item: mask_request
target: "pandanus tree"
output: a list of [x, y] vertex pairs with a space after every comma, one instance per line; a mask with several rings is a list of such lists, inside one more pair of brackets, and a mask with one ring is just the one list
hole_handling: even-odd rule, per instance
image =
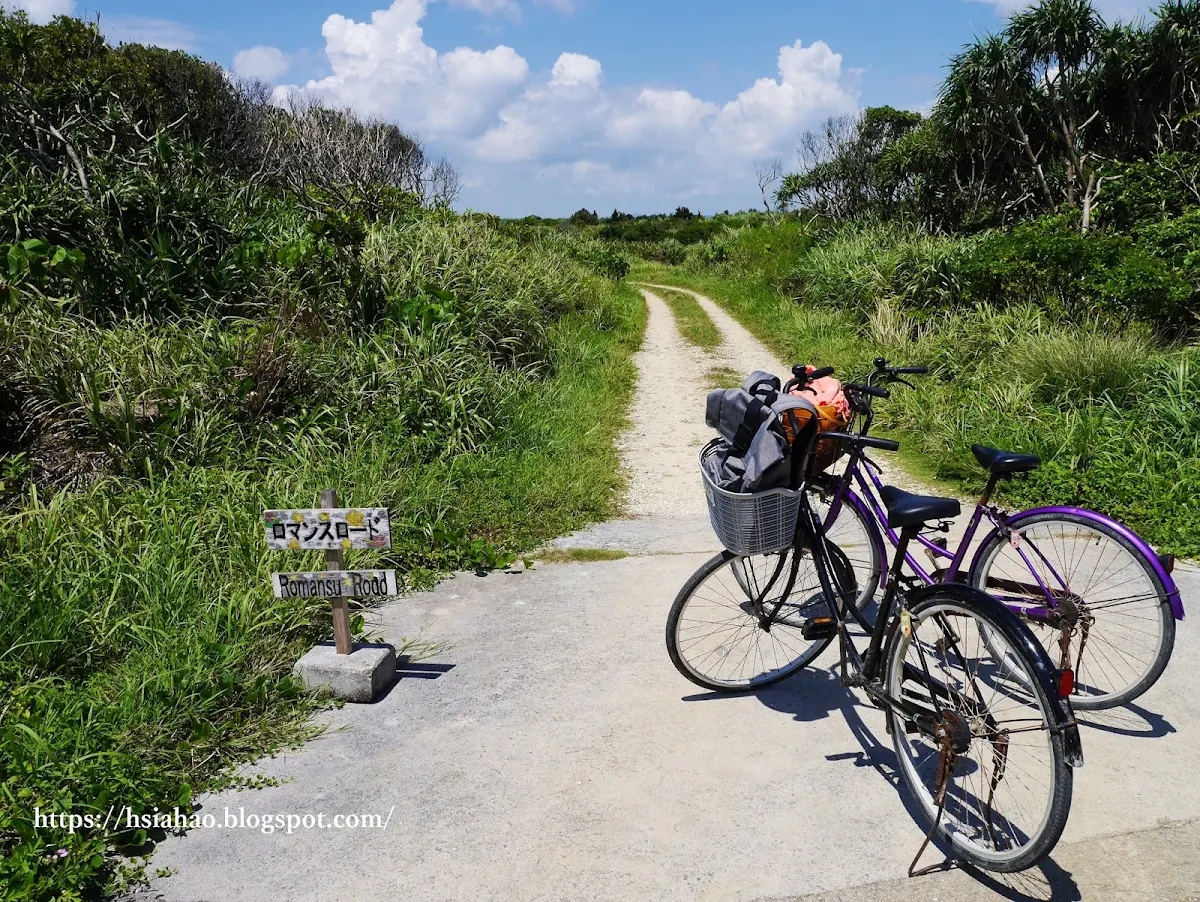
[[1200, 0], [1179, 0], [1162, 6], [1157, 12], [1157, 21], [1149, 33], [1148, 54], [1143, 63], [1148, 76], [1146, 88], [1155, 90], [1145, 98], [1158, 108], [1156, 135], [1163, 149], [1195, 150], [1200, 136], [1197, 119], [1200, 114]]
[[[1047, 140], [1044, 134], [1044, 104], [1031, 71], [1012, 42], [1004, 36], [994, 35], [982, 39], [954, 59], [933, 116], [936, 125], [947, 140], [962, 147], [968, 156], [978, 155], [982, 177], [1005, 183], [1027, 172], [1034, 176], [1034, 185], [1020, 185], [1019, 193], [1007, 199], [1008, 208], [1020, 207], [1036, 193], [1046, 207], [1053, 207], [1057, 200], [1046, 171]], [[1001, 173], [992, 172], [999, 164]]]
[[1082, 210], [1083, 230], [1089, 229], [1093, 203], [1103, 184], [1091, 135], [1104, 133], [1107, 127], [1094, 84], [1098, 60], [1103, 54], [1105, 27], [1089, 0], [1046, 0], [1014, 16], [1005, 32], [981, 39], [954, 59], [934, 115], [946, 134], [973, 149], [985, 147], [977, 137], [982, 133], [998, 139], [995, 145], [1012, 163], [1012, 172], [1033, 182], [1007, 201], [1008, 208], [1020, 208], [1036, 194], [1047, 211], [1064, 203]]
[[1105, 26], [1089, 0], [1044, 0], [1037, 5], [1014, 16], [1009, 25], [1007, 38], [1014, 47], [1023, 69], [1027, 69], [1035, 81], [1061, 159], [1064, 176], [1061, 190], [1067, 204], [1082, 209], [1082, 230], [1087, 231], [1090, 225], [1092, 205], [1102, 186], [1102, 178], [1096, 171], [1096, 154], [1089, 149], [1088, 130], [1102, 131], [1105, 123], [1101, 121], [1102, 111], [1096, 104], [1092, 80]]

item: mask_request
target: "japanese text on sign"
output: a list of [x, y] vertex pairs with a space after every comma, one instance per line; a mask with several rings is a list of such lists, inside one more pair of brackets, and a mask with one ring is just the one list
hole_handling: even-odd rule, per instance
[[378, 549], [390, 547], [390, 526], [388, 510], [384, 508], [268, 510], [263, 513], [267, 546], [274, 550], [319, 550]]

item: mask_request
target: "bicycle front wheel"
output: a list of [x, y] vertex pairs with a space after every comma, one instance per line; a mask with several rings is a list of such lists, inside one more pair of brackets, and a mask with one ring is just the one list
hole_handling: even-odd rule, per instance
[[[909, 716], [893, 715], [892, 737], [901, 775], [917, 801], [927, 824], [934, 824], [960, 857], [983, 869], [1007, 873], [1032, 867], [1054, 848], [1066, 824], [1072, 798], [1073, 772], [1066, 762], [1062, 736], [1049, 728], [1056, 723], [1052, 702], [1037, 678], [1034, 665], [990, 614], [948, 593], [939, 593], [919, 601], [909, 612], [907, 633], [904, 616], [895, 621], [885, 663], [886, 693], [905, 706]], [[1008, 623], [1009, 628], [1023, 629], [1019, 623]]]
[[780, 681], [811, 663], [830, 642], [831, 638], [806, 639], [802, 633], [809, 618], [830, 616], [810, 554], [790, 548], [773, 555], [738, 556], [726, 550], [703, 564], [681, 589], [671, 609], [666, 626], [666, 642], [671, 661], [683, 676], [706, 689], [726, 693], [752, 690]]
[[852, 568], [858, 590], [851, 613], [862, 628], [868, 632], [873, 631], [878, 615], [878, 601], [876, 597], [880, 585], [885, 564], [881, 553], [882, 539], [873, 518], [862, 510], [857, 496], [851, 490], [843, 502], [835, 519], [828, 520], [830, 504], [817, 495], [811, 496], [810, 502], [819, 520], [824, 524], [828, 540], [844, 553]]
[[1123, 705], [1139, 697], [1157, 681], [1168, 664], [1175, 641], [1175, 620], [1166, 591], [1150, 563], [1128, 540], [1103, 522], [1074, 514], [1045, 513], [1021, 520], [1008, 537], [995, 534], [979, 551], [971, 575], [971, 583], [1014, 609], [1043, 610], [1028, 617], [1028, 624], [1056, 664], [1061, 664], [1061, 639], [1065, 618], [1070, 617], [1069, 665], [1075, 672], [1075, 689], [1070, 701], [1078, 709], [1101, 709]]

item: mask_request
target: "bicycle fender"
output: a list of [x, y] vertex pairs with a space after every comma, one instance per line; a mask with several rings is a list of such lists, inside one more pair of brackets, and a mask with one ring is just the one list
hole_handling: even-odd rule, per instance
[[1006, 639], [1030, 661], [1035, 675], [1050, 702], [1051, 710], [1056, 720], [1053, 729], [1063, 735], [1065, 758], [1070, 766], [1081, 766], [1083, 762], [1082, 744], [1077, 723], [1068, 699], [1059, 697], [1055, 676], [1055, 668], [1044, 647], [1012, 611], [991, 596], [969, 585], [957, 583], [948, 583], [920, 587], [906, 593], [909, 607], [914, 607], [936, 595], [949, 596], [979, 610], [986, 615], [1002, 630]]
[[[1011, 528], [1019, 525], [1027, 519], [1036, 515], [1049, 514], [1069, 514], [1101, 524], [1119, 534], [1150, 562], [1153, 571], [1163, 587], [1171, 606], [1175, 619], [1181, 622], [1184, 618], [1184, 610], [1179, 589], [1157, 554], [1139, 535], [1118, 521], [1092, 510], [1070, 507], [1043, 507], [1020, 512], [1005, 520], [1005, 526]], [[972, 559], [972, 573], [977, 560]]]

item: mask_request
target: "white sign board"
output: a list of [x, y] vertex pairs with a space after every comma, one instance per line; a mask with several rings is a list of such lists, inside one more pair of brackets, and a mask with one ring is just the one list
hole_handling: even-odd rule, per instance
[[271, 574], [275, 598], [313, 598], [386, 597], [398, 595], [395, 570], [368, 570], [364, 571], [327, 571]]
[[390, 524], [388, 510], [384, 508], [266, 510], [263, 515], [267, 545], [271, 550], [318, 550], [381, 549], [390, 547]]

